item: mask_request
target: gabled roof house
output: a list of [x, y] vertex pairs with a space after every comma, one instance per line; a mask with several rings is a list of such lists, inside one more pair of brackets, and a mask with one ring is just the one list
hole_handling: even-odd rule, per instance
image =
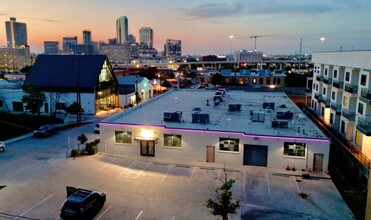
[[85, 114], [95, 114], [100, 111], [120, 106], [118, 105], [118, 83], [108, 59], [105, 55], [39, 55], [33, 67], [24, 83], [23, 89], [30, 85], [36, 85], [40, 90], [44, 92], [47, 97], [46, 102], [42, 111], [47, 113], [53, 111], [53, 109], [59, 110], [67, 107], [77, 100], [78, 94], [80, 94], [81, 102]]

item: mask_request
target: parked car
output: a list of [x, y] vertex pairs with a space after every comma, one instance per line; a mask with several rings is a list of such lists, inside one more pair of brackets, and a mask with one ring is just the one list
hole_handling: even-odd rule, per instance
[[100, 127], [99, 123], [96, 123], [94, 129], [94, 133], [99, 134], [100, 132]]
[[103, 207], [106, 200], [106, 194], [103, 192], [93, 190], [83, 189], [78, 188], [78, 189], [72, 187], [73, 190], [72, 193], [69, 193], [70, 190], [67, 187], [67, 198], [63, 205], [61, 209], [60, 216], [63, 219], [92, 219], [101, 209]]
[[39, 128], [40, 129], [35, 130], [33, 136], [36, 137], [46, 137], [51, 136], [51, 135], [56, 133], [58, 127], [56, 126], [58, 125], [44, 125]]
[[5, 151], [5, 143], [4, 142], [0, 142], [0, 153]]

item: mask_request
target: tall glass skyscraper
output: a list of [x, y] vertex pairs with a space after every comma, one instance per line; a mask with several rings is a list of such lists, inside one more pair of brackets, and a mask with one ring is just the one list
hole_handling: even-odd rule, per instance
[[153, 48], [153, 29], [149, 27], [141, 27], [139, 31], [140, 48], [142, 49], [146, 49]]
[[164, 52], [166, 57], [177, 56], [181, 56], [181, 40], [169, 39], [167, 39], [165, 44], [164, 47]]
[[83, 44], [88, 45], [92, 43], [91, 38], [92, 40], [91, 35], [91, 30], [85, 29], [83, 31]]
[[116, 20], [117, 41], [118, 44], [123, 44], [127, 42], [128, 40], [128, 20], [126, 16], [123, 16], [119, 18]]
[[11, 48], [15, 48], [21, 46], [28, 45], [27, 36], [27, 26], [25, 23], [21, 23], [16, 21], [16, 18], [12, 17], [10, 17], [10, 21], [5, 21], [7, 40], [7, 47]]

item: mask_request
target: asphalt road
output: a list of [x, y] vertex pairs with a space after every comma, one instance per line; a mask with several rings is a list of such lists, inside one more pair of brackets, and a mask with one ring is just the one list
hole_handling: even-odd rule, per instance
[[[66, 186], [95, 189], [105, 191], [107, 195], [107, 202], [94, 219], [126, 219], [130, 220], [153, 219], [183, 220], [196, 219], [217, 219], [203, 205], [206, 200], [215, 197], [214, 189], [221, 184], [220, 179], [224, 179], [226, 173], [228, 178], [236, 179], [236, 183], [233, 188], [233, 198], [241, 200], [241, 207], [236, 214], [229, 219], [352, 219], [354, 218], [333, 184], [326, 176], [320, 178], [302, 179], [299, 172], [281, 170], [258, 167], [215, 164], [197, 164], [172, 161], [156, 160], [156, 158], [136, 157], [127, 157], [123, 155], [108, 155], [103, 153], [92, 156], [85, 156], [74, 159], [66, 157], [66, 151], [77, 146], [77, 136], [83, 133], [87, 135], [90, 141], [100, 136], [93, 133], [94, 123], [80, 127], [58, 132], [57, 135], [42, 139], [30, 138], [13, 143], [7, 145], [7, 151], [0, 155], [0, 186], [6, 186], [0, 190], [0, 219], [58, 219], [60, 209], [66, 197]], [[303, 192], [307, 197], [306, 199], [298, 195]], [[224, 165], [227, 171], [223, 171]]]

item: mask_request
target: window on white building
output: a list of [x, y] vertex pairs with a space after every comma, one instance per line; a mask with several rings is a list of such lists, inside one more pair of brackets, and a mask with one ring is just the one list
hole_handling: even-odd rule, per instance
[[333, 74], [333, 78], [337, 79], [338, 77], [338, 70], [334, 70]]
[[333, 90], [331, 93], [331, 99], [335, 101], [336, 99], [336, 94]]
[[360, 102], [358, 104], [358, 111], [357, 112], [362, 115], [364, 114], [364, 104]]
[[118, 143], [122, 143], [131, 144], [132, 142], [132, 132], [128, 131], [115, 131], [115, 142]]
[[164, 134], [164, 146], [171, 147], [181, 147], [182, 141], [181, 142], [182, 137], [181, 135], [171, 134]]
[[304, 143], [286, 142], [284, 142], [284, 146], [283, 155], [286, 156], [301, 157], [305, 157], [306, 151], [306, 144]]
[[361, 75], [361, 80], [360, 84], [363, 86], [366, 86], [367, 76], [365, 75]]
[[327, 76], [328, 74], [328, 70], [329, 69], [325, 68], [325, 72], [324, 75]]
[[322, 94], [325, 95], [326, 95], [326, 88], [324, 86]]
[[350, 72], [346, 72], [345, 75], [345, 80], [346, 82], [350, 82]]
[[222, 151], [229, 151], [238, 152], [239, 150], [239, 139], [229, 138], [219, 138], [219, 149]]

